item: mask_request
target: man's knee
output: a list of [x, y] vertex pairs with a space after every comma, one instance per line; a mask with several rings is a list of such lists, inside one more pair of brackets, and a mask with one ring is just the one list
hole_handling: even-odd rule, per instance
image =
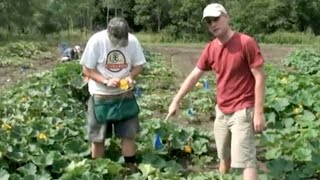
[[134, 137], [123, 137], [122, 139], [122, 143], [123, 145], [128, 144], [130, 145], [135, 143], [135, 141]]

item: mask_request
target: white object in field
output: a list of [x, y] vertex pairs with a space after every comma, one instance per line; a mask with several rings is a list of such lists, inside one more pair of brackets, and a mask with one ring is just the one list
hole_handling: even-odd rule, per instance
[[75, 48], [78, 53], [81, 51], [81, 47], [78, 45], [76, 45]]
[[69, 61], [70, 60], [69, 57], [62, 57], [61, 60], [61, 62]]

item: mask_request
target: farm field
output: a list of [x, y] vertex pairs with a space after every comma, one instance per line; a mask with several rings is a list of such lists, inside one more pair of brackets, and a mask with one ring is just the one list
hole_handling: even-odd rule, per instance
[[[25, 44], [16, 44], [12, 49], [22, 46], [24, 54], [11, 53], [6, 64], [2, 62], [0, 70], [1, 93], [0, 106], [0, 176], [0, 180], [37, 179], [45, 180], [50, 179], [128, 179], [137, 180], [146, 179], [151, 180], [160, 179], [205, 180], [222, 179], [226, 180], [241, 179], [240, 172], [234, 171], [226, 175], [219, 174], [215, 168], [217, 161], [212, 131], [214, 115], [212, 110], [215, 104], [214, 78], [207, 74], [200, 80], [199, 84], [183, 101], [180, 115], [170, 119], [166, 124], [164, 120], [168, 106], [184, 77], [190, 72], [203, 47], [167, 46], [159, 44], [148, 44], [144, 45], [149, 66], [138, 79], [135, 90], [141, 110], [142, 131], [138, 137], [138, 143], [139, 173], [127, 174], [122, 165], [119, 142], [115, 139], [107, 141], [108, 149], [106, 158], [97, 160], [91, 160], [85, 130], [85, 110], [88, 93], [80, 75], [80, 67], [76, 61], [62, 64], [58, 63], [57, 54], [54, 49], [43, 49], [35, 43], [32, 49], [25, 50]], [[317, 100], [320, 96], [320, 82], [315, 70], [310, 74], [303, 73], [284, 66], [280, 61], [296, 49], [292, 46], [277, 46], [261, 45], [267, 63], [266, 68], [267, 83], [266, 102], [265, 106], [268, 128], [262, 135], [257, 135], [258, 153], [258, 159], [268, 167], [269, 172], [259, 171], [259, 177], [263, 180], [296, 180], [305, 179], [314, 180], [320, 178], [320, 144], [319, 140], [320, 116], [320, 104]], [[161, 137], [160, 147], [154, 148], [156, 134]], [[17, 64], [12, 59], [23, 58], [23, 64]], [[301, 54], [296, 54], [295, 60], [299, 58], [306, 61]], [[205, 81], [209, 82], [209, 89], [204, 88], [203, 85]], [[291, 64], [297, 62], [288, 60]]]

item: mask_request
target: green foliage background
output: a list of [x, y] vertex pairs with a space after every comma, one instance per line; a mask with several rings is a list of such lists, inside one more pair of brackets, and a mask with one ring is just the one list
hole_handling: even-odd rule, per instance
[[320, 18], [320, 0], [314, 0], [310, 1], [304, 0], [222, 0], [215, 1], [209, 0], [158, 0], [154, 1], [148, 0], [124, 0], [120, 1], [114, 0], [30, 0], [2, 0], [0, 3], [1, 17], [0, 32], [0, 39], [6, 38], [14, 34], [22, 36], [25, 35], [35, 34], [45, 36], [49, 34], [59, 34], [59, 32], [64, 31], [70, 35], [70, 31], [77, 29], [81, 31], [81, 35], [85, 35], [89, 32], [105, 28], [110, 18], [117, 16], [125, 17], [128, 21], [134, 32], [144, 31], [162, 33], [165, 40], [173, 40], [182, 39], [186, 41], [197, 40], [207, 41], [210, 37], [205, 24], [201, 22], [202, 12], [207, 3], [218, 2], [224, 5], [230, 14], [232, 24], [235, 29], [239, 31], [243, 31], [262, 40], [264, 35], [277, 32], [306, 32], [316, 35], [320, 35], [319, 25], [320, 21], [315, 20]]

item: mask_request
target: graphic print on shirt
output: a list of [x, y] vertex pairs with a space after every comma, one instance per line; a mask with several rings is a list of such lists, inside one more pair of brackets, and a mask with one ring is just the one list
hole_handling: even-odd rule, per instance
[[111, 50], [107, 56], [105, 67], [107, 69], [112, 72], [118, 72], [128, 67], [128, 65], [126, 61], [126, 59], [124, 55], [121, 51], [117, 50]]

